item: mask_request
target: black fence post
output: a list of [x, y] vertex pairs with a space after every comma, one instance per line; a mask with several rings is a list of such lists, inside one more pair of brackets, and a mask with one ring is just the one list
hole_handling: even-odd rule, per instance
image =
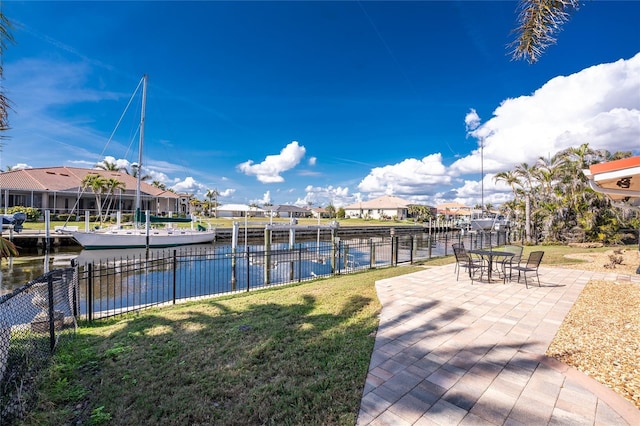
[[370, 269], [374, 268], [375, 266], [376, 261], [375, 256], [375, 246], [372, 238], [369, 239], [370, 249]]
[[246, 291], [250, 291], [250, 249], [247, 245], [245, 254], [246, 258], [246, 266], [247, 276], [247, 280], [246, 285], [247, 283]]
[[302, 270], [301, 272], [302, 264], [302, 249], [303, 251], [302, 245], [299, 245], [298, 250], [298, 282], [301, 282], [301, 278]]
[[338, 257], [337, 262], [336, 268], [337, 270], [337, 275], [340, 275], [341, 273], [341, 261], [342, 249], [341, 244], [342, 246], [342, 240], [340, 239], [337, 244], [337, 250], [338, 248], [337, 257]]
[[55, 348], [56, 339], [55, 332], [55, 321], [54, 308], [53, 285], [53, 274], [49, 273], [47, 278], [48, 298], [48, 313], [49, 323], [50, 345], [50, 351], [53, 352]]
[[444, 255], [447, 256], [448, 254], [448, 233], [445, 232], [444, 237], [445, 235], [444, 248]]
[[87, 315], [88, 321], [93, 321], [93, 263], [89, 263], [85, 265], [87, 269], [85, 272], [87, 275]]
[[73, 284], [72, 301], [73, 305], [72, 310], [73, 308], [73, 314], [74, 318], [78, 318], [80, 310], [79, 307], [79, 284], [80, 280], [79, 267], [77, 259], [73, 259], [70, 265], [74, 268], [73, 277], [74, 275]]
[[177, 250], [173, 249], [173, 272], [172, 277], [173, 281], [172, 285], [173, 291], [173, 304], [176, 304], [176, 296], [177, 290], [176, 286], [177, 280]]
[[417, 241], [414, 237], [414, 235], [411, 235], [410, 238], [410, 247], [411, 245], [410, 254], [410, 264], [413, 264], [414, 258], [414, 251], [418, 250], [417, 249]]

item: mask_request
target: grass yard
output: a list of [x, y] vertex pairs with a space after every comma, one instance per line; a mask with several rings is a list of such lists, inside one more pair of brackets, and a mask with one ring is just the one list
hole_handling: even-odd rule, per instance
[[[283, 424], [355, 424], [381, 309], [375, 290], [374, 281], [415, 271], [421, 266], [404, 266], [369, 271], [243, 294], [178, 305], [174, 307], [142, 311], [138, 314], [82, 325], [73, 342], [58, 348], [50, 367], [41, 377], [37, 404], [24, 421], [25, 425], [56, 424]], [[544, 266], [588, 267], [583, 260], [565, 257], [577, 254], [598, 255], [600, 264], [605, 261], [610, 247], [585, 249], [562, 246], [525, 247], [524, 256], [533, 250], [545, 250]], [[453, 255], [421, 263], [431, 267], [453, 262]], [[586, 303], [599, 307], [600, 297], [581, 298], [577, 306]], [[566, 352], [574, 340], [562, 341], [557, 337], [552, 346], [559, 345]], [[584, 344], [592, 353], [598, 339], [591, 337]], [[627, 309], [625, 323], [635, 314]], [[624, 248], [637, 255], [637, 246]], [[566, 327], [580, 330], [569, 322]]]
[[380, 307], [374, 285], [376, 280], [416, 271], [419, 267], [396, 267], [377, 270], [234, 296], [146, 311], [126, 317], [83, 325], [72, 343], [58, 348], [51, 367], [42, 378], [38, 404], [24, 424], [279, 424], [332, 424], [351, 425], [355, 422], [374, 342]]

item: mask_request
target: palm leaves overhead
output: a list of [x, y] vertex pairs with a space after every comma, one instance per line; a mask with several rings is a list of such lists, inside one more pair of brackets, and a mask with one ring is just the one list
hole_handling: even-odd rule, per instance
[[570, 18], [572, 13], [579, 8], [579, 0], [519, 0], [518, 26], [515, 31], [518, 37], [512, 44], [514, 48], [512, 53], [513, 59], [524, 59], [531, 63], [537, 62], [548, 46], [556, 43], [556, 34], [560, 32], [563, 26]]
[[[7, 18], [0, 12], [0, 84], [3, 82], [3, 61], [1, 60], [9, 43], [13, 43], [14, 40], [12, 34], [10, 33], [11, 25]], [[0, 141], [6, 137], [2, 132], [3, 132], [9, 129], [8, 115], [10, 108], [10, 102], [4, 93], [4, 87], [0, 86]]]

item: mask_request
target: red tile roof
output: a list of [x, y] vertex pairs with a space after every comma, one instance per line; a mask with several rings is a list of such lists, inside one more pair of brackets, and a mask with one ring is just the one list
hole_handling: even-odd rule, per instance
[[[98, 174], [108, 179], [114, 178], [125, 184], [125, 192], [135, 192], [136, 186], [136, 178], [128, 174], [121, 172], [60, 166], [62, 167], [39, 168], [21, 169], [0, 173], [0, 189], [31, 191], [57, 191], [76, 192], [81, 189], [83, 179], [89, 174]], [[156, 187], [141, 181], [141, 192], [155, 197], [178, 198], [177, 194]]]

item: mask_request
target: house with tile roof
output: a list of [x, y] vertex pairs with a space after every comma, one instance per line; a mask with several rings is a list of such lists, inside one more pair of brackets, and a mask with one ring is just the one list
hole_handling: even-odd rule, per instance
[[300, 207], [293, 205], [279, 205], [275, 207], [274, 211], [277, 217], [284, 218], [304, 218], [312, 216], [312, 212], [308, 209]]
[[398, 197], [386, 195], [372, 200], [355, 203], [344, 207], [346, 217], [356, 218], [385, 219], [395, 218], [402, 221], [408, 217], [408, 208], [411, 203]]
[[[83, 214], [86, 210], [93, 214], [97, 214], [96, 198], [91, 189], [82, 189], [82, 181], [88, 175], [92, 174], [99, 175], [107, 179], [113, 178], [123, 183], [125, 187], [114, 194], [112, 211], [120, 210], [124, 213], [133, 213], [135, 208], [136, 188], [137, 183], [135, 177], [123, 172], [62, 166], [61, 167], [20, 169], [0, 173], [0, 207], [5, 208], [17, 206], [38, 208], [43, 211], [50, 210], [53, 214], [74, 213]], [[148, 210], [155, 214], [190, 214], [189, 194], [178, 194], [141, 182], [141, 210]]]

